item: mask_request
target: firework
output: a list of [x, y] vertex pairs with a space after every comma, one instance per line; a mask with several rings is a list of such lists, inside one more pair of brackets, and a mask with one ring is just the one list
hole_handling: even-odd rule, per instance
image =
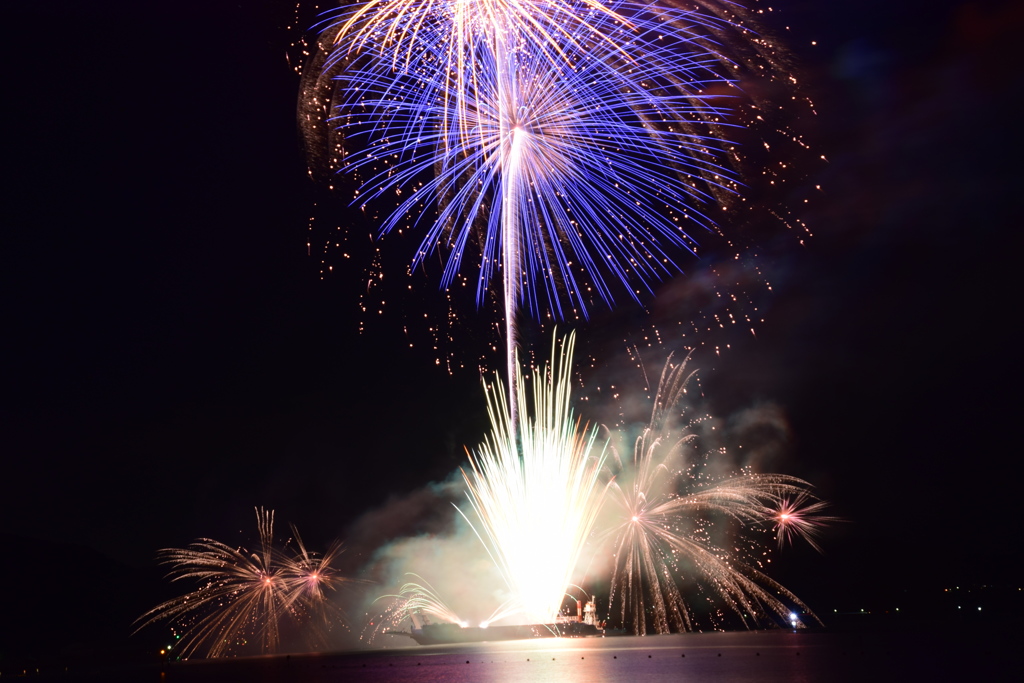
[[402, 585], [397, 595], [387, 596], [403, 602], [403, 609], [414, 618], [425, 616], [431, 616], [446, 623], [455, 623], [463, 626], [467, 625], [441, 598], [432, 587], [421, 577], [413, 573], [409, 573], [416, 581], [409, 581]]
[[382, 595], [373, 601], [384, 603], [384, 608], [367, 621], [360, 638], [368, 644], [372, 644], [378, 635], [394, 632], [407, 619], [411, 621], [413, 629], [421, 628], [433, 618], [441, 623], [457, 625], [464, 628], [470, 625], [448, 606], [432, 586], [422, 576], [409, 572], [405, 575], [415, 579], [406, 582], [399, 589], [397, 594]]
[[347, 57], [366, 51], [391, 67], [408, 66], [418, 61], [417, 49], [425, 43], [444, 46], [445, 67], [449, 67], [452, 80], [462, 80], [471, 73], [474, 65], [468, 60], [474, 46], [482, 40], [501, 41], [500, 34], [512, 31], [528, 36], [534, 46], [562, 55], [567, 43], [577, 49], [581, 46], [573, 41], [569, 26], [588, 26], [597, 34], [603, 22], [621, 23], [628, 20], [609, 7], [595, 0], [555, 0], [543, 3], [526, 0], [370, 0], [327, 13], [325, 23], [332, 29], [334, 50], [333, 58]]
[[[452, 287], [468, 251], [479, 251], [476, 297], [480, 306], [500, 273], [505, 323], [507, 380], [513, 425], [517, 411], [515, 352], [520, 308], [539, 318], [586, 317], [596, 301], [611, 305], [622, 294], [638, 300], [656, 281], [679, 272], [678, 257], [697, 248], [693, 233], [717, 229], [715, 220], [738, 190], [736, 145], [726, 131], [738, 122], [726, 106], [742, 94], [734, 86], [739, 74], [777, 73], [771, 49], [747, 47], [762, 40], [742, 26], [738, 8], [724, 9], [711, 2], [681, 6], [626, 1], [562, 0], [547, 2], [480, 0], [371, 0], [327, 15], [317, 71], [331, 74], [338, 84], [330, 95], [320, 83], [306, 89], [302, 109], [307, 129], [316, 128], [325, 117], [343, 142], [330, 165], [361, 180], [354, 201], [365, 209], [383, 202], [389, 206], [378, 230], [382, 235], [410, 224], [424, 232], [413, 266], [439, 251], [445, 253], [441, 287]], [[738, 59], [727, 56], [734, 44]]]
[[619, 465], [619, 477], [612, 483], [610, 497], [619, 520], [612, 530], [614, 562], [610, 611], [637, 634], [645, 634], [649, 625], [657, 633], [695, 629], [695, 611], [683, 589], [704, 591], [712, 608], [712, 619], [722, 619], [722, 605], [748, 627], [787, 619], [794, 606], [810, 614], [810, 610], [796, 596], [760, 571], [766, 552], [751, 535], [762, 527], [766, 508], [783, 504], [790, 496], [800, 500], [809, 495], [807, 482], [788, 476], [744, 472], [718, 479], [708, 474], [701, 460], [686, 462], [694, 450], [695, 432], [674, 427], [675, 410], [692, 375], [684, 363], [673, 365], [669, 362], [663, 372], [650, 422], [637, 439], [631, 461]]
[[[563, 318], [562, 292], [573, 311], [586, 316], [591, 295], [614, 301], [613, 279], [648, 284], [674, 271], [668, 247], [691, 249], [696, 244], [678, 224], [687, 220], [708, 227], [712, 223], [700, 207], [713, 199], [713, 193], [734, 187], [726, 168], [717, 163], [711, 147], [717, 142], [685, 121], [722, 114], [692, 93], [644, 91], [637, 80], [670, 78], [667, 54], [653, 59], [643, 77], [610, 67], [611, 54], [592, 54], [571, 65], [553, 65], [543, 56], [520, 55], [513, 75], [502, 72], [493, 53], [477, 55], [487, 67], [461, 95], [442, 74], [417, 75], [407, 81], [395, 76], [374, 79], [375, 72], [364, 73], [349, 109], [336, 123], [355, 139], [368, 138], [366, 150], [350, 156], [344, 170], [369, 174], [359, 202], [408, 193], [380, 229], [387, 233], [412, 215], [426, 232], [414, 264], [442, 246], [451, 248], [441, 286], [451, 286], [476, 225], [483, 226], [479, 239], [482, 252], [476, 297], [481, 301], [493, 276], [500, 268], [515, 299], [539, 316], [544, 309]], [[675, 55], [676, 68], [699, 67], [697, 55]], [[699, 182], [702, 175], [712, 176], [713, 189]], [[678, 88], [709, 86], [707, 79]], [[457, 119], [452, 112], [456, 102], [464, 108]], [[675, 126], [660, 127], [665, 120], [679, 120]], [[525, 285], [541, 281], [540, 291]], [[453, 126], [467, 126], [469, 135]]]
[[821, 553], [822, 549], [818, 543], [818, 536], [827, 525], [841, 520], [837, 517], [820, 514], [828, 507], [828, 502], [819, 500], [805, 490], [801, 490], [790, 496], [783, 496], [776, 499], [774, 507], [764, 509], [772, 523], [773, 521], [779, 548], [787, 543], [792, 544], [797, 539], [802, 539]]
[[355, 583], [352, 579], [340, 575], [334, 567], [339, 555], [343, 552], [343, 545], [338, 541], [333, 542], [323, 554], [308, 551], [296, 528], [291, 525], [295, 549], [290, 555], [281, 555], [281, 574], [285, 584], [290, 590], [287, 601], [291, 615], [301, 625], [306, 643], [316, 647], [325, 647], [329, 645], [328, 636], [334, 625], [344, 625], [347, 620], [344, 613], [336, 604], [334, 595], [344, 584]]
[[[596, 303], [611, 305], [623, 294], [638, 300], [659, 280], [679, 272], [678, 257], [697, 248], [696, 234], [717, 230], [717, 220], [739, 189], [740, 154], [730, 136], [747, 121], [726, 106], [740, 100], [740, 75], [777, 72], [778, 63], [771, 44], [744, 28], [732, 6], [702, 1], [677, 5], [599, 0], [368, 0], [327, 15], [313, 86], [305, 88], [302, 109], [308, 130], [327, 122], [337, 140], [330, 166], [357, 179], [355, 204], [380, 216], [380, 235], [412, 227], [423, 233], [413, 267], [438, 254], [443, 263], [442, 288], [453, 287], [470, 252], [478, 251], [477, 304], [482, 304], [499, 276], [505, 319], [507, 396], [499, 378], [486, 392], [493, 432], [471, 456], [466, 478], [474, 529], [500, 571], [511, 596], [496, 612], [542, 622], [554, 620], [606, 491], [599, 481], [605, 454], [594, 454], [596, 433], [574, 421], [569, 394], [572, 338], [546, 369], [534, 372], [532, 400], [525, 399], [517, 353], [517, 322], [522, 308], [539, 318], [586, 317]], [[803, 603], [759, 571], [758, 560], [730, 550], [711, 531], [719, 519], [743, 528], [763, 525], [765, 513], [806, 492], [806, 483], [791, 477], [745, 473], [714, 481], [678, 469], [690, 436], [671, 437], [667, 416], [685, 386], [686, 376], [669, 369], [650, 424], [610, 490], [626, 520], [617, 530], [612, 602], [642, 630], [651, 609], [656, 631], [692, 629], [693, 615], [679, 588], [682, 571], [690, 572], [742, 620], [757, 622]], [[420, 609], [437, 595], [414, 582], [403, 601]], [[323, 73], [335, 81], [326, 89]]]
[[550, 623], [555, 620], [601, 505], [605, 489], [598, 480], [605, 459], [603, 447], [596, 446], [597, 429], [588, 429], [574, 417], [570, 401], [571, 372], [574, 337], [570, 334], [563, 342], [560, 352], [553, 348], [551, 364], [533, 371], [531, 401], [520, 397], [520, 421], [514, 430], [500, 380], [486, 389], [492, 432], [470, 456], [470, 470], [464, 471], [469, 501], [476, 522], [465, 514], [499, 570], [511, 596], [488, 621], [514, 615], [533, 623]]
[[[513, 428], [501, 381], [485, 388], [493, 431], [469, 457], [469, 467], [463, 471], [470, 507], [461, 511], [501, 576], [508, 593], [480, 627], [508, 618], [530, 623], [556, 623], [559, 610], [586, 553], [609, 553], [613, 558], [609, 612], [612, 618], [637, 634], [692, 630], [706, 625], [754, 627], [788, 622], [792, 609], [814, 616], [798, 597], [765, 574], [769, 551], [764, 542], [772, 521], [780, 540], [796, 533], [812, 538], [826, 520], [806, 481], [786, 475], [754, 473], [745, 469], [723, 476], [717, 460], [726, 454], [722, 448], [699, 454], [695, 422], [681, 427], [679, 403], [693, 374], [682, 364], [666, 363], [649, 422], [639, 435], [629, 460], [607, 459], [596, 440], [596, 431], [583, 426], [570, 407], [570, 379], [573, 339], [571, 335], [552, 354], [551, 365], [535, 370], [520, 401], [521, 421]], [[417, 628], [426, 617], [448, 624], [468, 625], [425, 580], [413, 574], [396, 593], [388, 596], [387, 608], [370, 622], [370, 638], [411, 618]]]
[[200, 588], [159, 605], [140, 617], [139, 629], [156, 621], [169, 620], [186, 624], [178, 648], [183, 659], [203, 649], [210, 658], [229, 655], [252, 639], [263, 653], [275, 653], [280, 643], [282, 621], [287, 620], [302, 627], [308, 643], [323, 646], [326, 633], [342, 616], [330, 603], [329, 596], [348, 580], [337, 574], [331, 565], [342, 549], [337, 543], [323, 556], [309, 553], [296, 532], [296, 551], [288, 555], [273, 545], [273, 512], [257, 508], [258, 550], [253, 552], [206, 538], [198, 539], [185, 548], [172, 548], [159, 551], [160, 562], [172, 566], [169, 576], [175, 581], [187, 579], [200, 582]]

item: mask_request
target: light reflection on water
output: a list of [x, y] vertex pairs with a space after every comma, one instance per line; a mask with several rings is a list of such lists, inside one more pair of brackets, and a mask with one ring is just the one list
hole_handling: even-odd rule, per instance
[[[659, 682], [723, 680], [734, 681], [793, 681], [836, 680], [829, 641], [818, 641], [803, 634], [781, 633], [760, 634], [740, 633], [714, 633], [669, 636], [518, 641], [467, 646], [459, 651], [466, 656], [460, 661], [450, 649], [437, 648], [437, 676], [421, 673], [424, 657], [431, 648], [421, 648], [422, 656], [414, 652], [408, 656], [417, 659], [408, 681], [437, 681], [526, 682], [551, 683], [567, 681], [589, 682], [646, 681]], [[385, 680], [402, 681], [406, 678], [387, 676]]]
[[976, 680], [989, 663], [978, 649], [978, 640], [961, 634], [926, 635], [920, 634], [744, 632], [637, 637], [526, 640], [447, 646], [416, 646], [330, 655], [301, 655], [220, 662], [191, 662], [168, 667], [161, 682], [242, 681], [253, 683], [284, 681], [302, 683], [353, 681], [400, 683], [509, 683], [694, 682], [716, 681], [774, 683], [933, 680], [955, 680], [964, 674]]

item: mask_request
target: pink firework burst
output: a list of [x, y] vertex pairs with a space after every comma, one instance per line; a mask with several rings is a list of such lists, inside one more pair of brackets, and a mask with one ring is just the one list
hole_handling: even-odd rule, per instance
[[788, 542], [791, 546], [797, 538], [803, 539], [819, 552], [823, 552], [817, 541], [817, 537], [826, 526], [839, 520], [839, 518], [821, 514], [824, 509], [828, 507], [828, 503], [817, 499], [806, 491], [802, 491], [791, 497], [780, 497], [777, 502], [777, 508], [768, 510], [769, 517], [774, 523], [774, 529], [780, 548]]

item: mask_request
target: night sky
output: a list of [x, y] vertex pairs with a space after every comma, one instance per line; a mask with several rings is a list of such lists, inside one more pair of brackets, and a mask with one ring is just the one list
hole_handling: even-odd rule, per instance
[[[294, 4], [275, 0], [138, 3], [5, 3], [3, 16], [5, 169], [0, 281], [3, 321], [0, 331], [0, 450], [3, 472], [0, 520], [7, 585], [34, 585], [17, 610], [44, 610], [62, 624], [100, 600], [116, 602], [130, 618], [166, 596], [154, 552], [204, 535], [230, 542], [252, 540], [254, 506], [276, 509], [279, 522], [294, 522], [313, 548], [345, 535], [362, 513], [448, 476], [485, 431], [475, 354], [480, 335], [443, 351], [470, 361], [451, 375], [422, 338], [402, 332], [410, 312], [441, 296], [427, 279], [360, 331], [359, 297], [369, 252], [333, 262], [336, 275], [322, 280], [320, 256], [306, 251], [311, 214], [345, 223], [351, 209], [309, 181], [295, 119], [298, 79], [285, 57], [296, 38]], [[1017, 581], [1016, 465], [1020, 376], [1017, 205], [1022, 180], [1017, 99], [1023, 83], [1014, 52], [1023, 14], [1011, 2], [783, 2], [768, 23], [792, 46], [817, 114], [808, 137], [828, 162], [808, 167], [803, 185], [823, 188], [799, 215], [815, 234], [801, 245], [793, 235], [772, 249], [775, 287], [756, 337], [738, 329], [727, 352], [702, 362], [701, 388], [709, 406], [724, 418], [750, 406], [772, 405], [784, 414], [790, 437], [777, 469], [809, 479], [845, 521], [824, 537], [825, 555], [799, 550], [780, 560], [779, 579], [823, 614], [912, 587]], [[622, 362], [622, 340], [595, 322], [575, 328], [604, 340], [590, 349], [611, 364]], [[76, 573], [104, 595], [66, 599]], [[641, 307], [624, 302], [614, 321], [644, 320]], [[673, 349], [672, 340], [650, 354], [655, 366]], [[10, 610], [2, 628], [23, 629]], [[459, 311], [465, 327], [477, 314]]]

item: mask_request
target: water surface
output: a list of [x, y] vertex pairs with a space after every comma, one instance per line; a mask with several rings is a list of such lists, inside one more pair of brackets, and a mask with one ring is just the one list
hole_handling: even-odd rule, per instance
[[839, 682], [1019, 680], [1001, 665], [1013, 661], [1014, 639], [1004, 633], [877, 633], [777, 632], [684, 634], [667, 636], [545, 639], [439, 646], [402, 646], [360, 652], [262, 657], [227, 660], [182, 662], [141, 670], [104, 673], [103, 679], [165, 683], [200, 683], [220, 681], [320, 683], [346, 681], [402, 683], [506, 683], [699, 682], [712, 681], [778, 683]]

